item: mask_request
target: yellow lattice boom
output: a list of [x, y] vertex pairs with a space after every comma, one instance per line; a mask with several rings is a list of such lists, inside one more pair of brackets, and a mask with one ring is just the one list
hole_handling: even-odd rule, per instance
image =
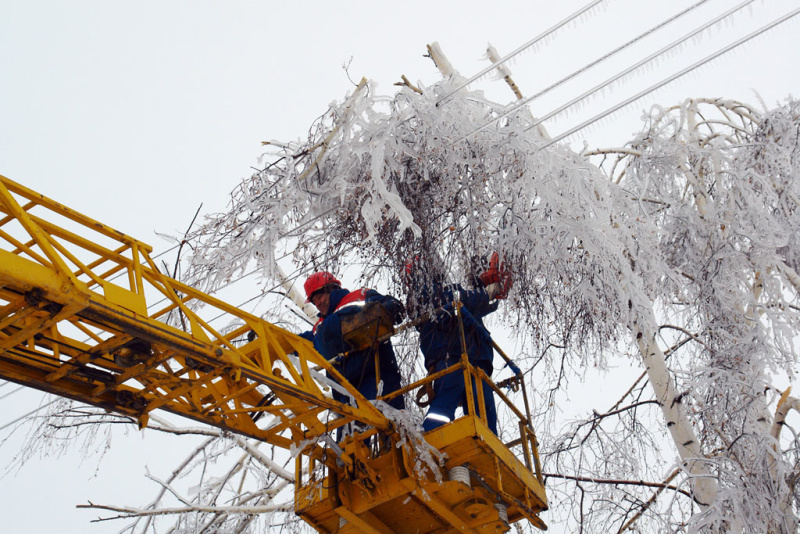
[[[426, 440], [448, 455], [443, 471], [465, 466], [472, 475], [459, 482], [419, 472], [415, 449], [402, 441], [394, 424], [372, 403], [366, 400], [305, 339], [164, 275], [154, 263], [149, 246], [55, 202], [0, 175], [0, 378], [131, 416], [145, 427], [150, 411], [160, 409], [300, 453], [297, 460], [296, 513], [321, 532], [506, 532], [509, 524], [524, 517], [544, 529], [537, 514], [547, 508], [533, 432], [527, 424], [520, 423], [523, 463], [488, 430], [483, 413], [463, 418], [428, 433]], [[322, 385], [326, 374], [341, 384], [354, 400], [348, 404], [336, 402]], [[355, 422], [364, 431], [336, 444], [331, 437], [336, 429]], [[310, 471], [320, 484], [301, 479], [303, 461], [310, 462]], [[224, 334], [214, 329], [205, 318], [212, 317], [227, 325]], [[463, 371], [488, 381], [464, 360]], [[367, 447], [364, 442], [374, 434], [381, 447]]]

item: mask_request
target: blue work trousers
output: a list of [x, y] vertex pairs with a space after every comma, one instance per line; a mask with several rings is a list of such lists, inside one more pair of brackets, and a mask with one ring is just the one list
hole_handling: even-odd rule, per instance
[[[434, 398], [430, 404], [428, 412], [423, 422], [423, 428], [426, 432], [454, 420], [456, 408], [461, 405], [466, 415], [470, 412], [467, 403], [464, 375], [463, 369], [459, 369], [444, 376], [434, 382]], [[497, 436], [497, 416], [493, 391], [489, 384], [482, 380], [484, 402], [487, 426]], [[460, 361], [460, 357], [448, 357], [437, 361], [433, 372], [438, 372], [458, 363]], [[484, 370], [491, 377], [492, 367], [489, 361], [476, 363], [475, 366]], [[478, 402], [476, 380], [472, 377], [472, 387], [474, 402]]]

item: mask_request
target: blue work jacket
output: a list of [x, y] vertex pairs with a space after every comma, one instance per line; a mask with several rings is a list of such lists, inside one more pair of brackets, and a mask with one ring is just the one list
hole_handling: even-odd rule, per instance
[[434, 284], [430, 291], [427, 286], [419, 290], [415, 300], [419, 303], [426, 303], [435, 309], [440, 308], [431, 318], [416, 327], [419, 333], [420, 349], [425, 359], [425, 365], [429, 370], [438, 362], [448, 357], [459, 357], [462, 352], [461, 340], [457, 317], [454, 312], [453, 304], [457, 293], [462, 304], [462, 317], [464, 325], [465, 342], [469, 360], [474, 364], [491, 365], [493, 358], [493, 348], [491, 336], [482, 321], [484, 317], [498, 308], [498, 302], [491, 302], [488, 294], [483, 288], [467, 290], [458, 284], [448, 285]]
[[[347, 352], [349, 348], [343, 338], [341, 327], [341, 318], [347, 315], [358, 313], [361, 308], [357, 306], [345, 306], [337, 310], [342, 299], [352, 292], [347, 289], [342, 288], [332, 291], [328, 310], [321, 315], [322, 321], [317, 326], [313, 336], [314, 348], [324, 357], [329, 360]], [[360, 389], [361, 384], [367, 379], [374, 380], [375, 374], [374, 352], [372, 348], [353, 352], [335, 364], [336, 369], [352, 384]], [[366, 290], [364, 302], [377, 302], [383, 305], [397, 324], [402, 321], [404, 309], [401, 303], [393, 297], [383, 295], [374, 290]], [[397, 362], [391, 343], [388, 339], [378, 346], [382, 378], [397, 375]], [[399, 384], [387, 384], [391, 391], [391, 386], [399, 387]]]

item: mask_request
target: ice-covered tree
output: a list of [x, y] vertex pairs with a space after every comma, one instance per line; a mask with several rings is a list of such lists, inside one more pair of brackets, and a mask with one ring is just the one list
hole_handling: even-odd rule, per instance
[[796, 101], [763, 115], [739, 102], [716, 100], [690, 100], [669, 109], [654, 109], [642, 134], [628, 145], [626, 154], [613, 164], [612, 178], [639, 200], [639, 212], [658, 227], [660, 256], [678, 277], [664, 278], [659, 308], [663, 338], [680, 346], [673, 351], [671, 365], [681, 393], [680, 401], [694, 425], [699, 440], [697, 454], [714, 481], [716, 496], [712, 505], [691, 520], [692, 529], [707, 525], [711, 531], [796, 532], [796, 481], [799, 473], [794, 443], [783, 452], [780, 436], [789, 397], [780, 398], [776, 417], [769, 412], [769, 400], [775, 398], [777, 384], [789, 385], [796, 367], [797, 297], [798, 174], [800, 118]]
[[[213, 287], [255, 262], [273, 274], [277, 251], [291, 246], [294, 262], [304, 269], [337, 269], [341, 261], [358, 262], [365, 284], [388, 283], [395, 292], [403, 292], [402, 266], [414, 256], [434, 259], [454, 282], [472, 279], [479, 258], [496, 249], [516, 276], [505, 319], [527, 343], [527, 373], [548, 382], [552, 400], [567, 383], [563, 376], [627, 356], [642, 362], [649, 388], [633, 387], [612, 410], [542, 439], [552, 480], [560, 480], [552, 507], [573, 506], [565, 515], [585, 529], [631, 528], [649, 521], [667, 529], [788, 532], [795, 530], [795, 453], [770, 410], [793, 376], [796, 359], [796, 241], [797, 107], [794, 103], [763, 116], [738, 102], [691, 100], [672, 109], [654, 109], [643, 133], [623, 149], [576, 154], [564, 147], [548, 147], [528, 113], [520, 111], [475, 132], [506, 109], [477, 93], [462, 91], [442, 105], [436, 103], [456, 82], [454, 77], [419, 91], [406, 87], [392, 97], [376, 96], [363, 84], [319, 119], [306, 142], [289, 145], [274, 143], [276, 158], [235, 190], [230, 211], [211, 218], [197, 235], [199, 247], [194, 260], [194, 278]], [[620, 154], [612, 166], [596, 167], [586, 156]], [[666, 447], [659, 428], [672, 439]], [[781, 411], [795, 401], [784, 398]]]

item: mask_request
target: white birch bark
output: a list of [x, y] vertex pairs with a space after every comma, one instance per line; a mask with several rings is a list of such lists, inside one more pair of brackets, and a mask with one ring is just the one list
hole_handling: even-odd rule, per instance
[[[635, 321], [631, 329], [639, 350], [650, 382], [665, 419], [669, 431], [679, 456], [688, 472], [696, 477], [693, 483], [693, 494], [699, 505], [704, 509], [713, 502], [717, 492], [717, 485], [708, 468], [708, 464], [701, 451], [700, 444], [689, 419], [685, 413], [681, 400], [682, 394], [678, 392], [667, 367], [665, 355], [658, 345], [653, 332], [645, 325]], [[655, 317], [651, 315], [646, 321], [651, 325], [655, 324]]]

